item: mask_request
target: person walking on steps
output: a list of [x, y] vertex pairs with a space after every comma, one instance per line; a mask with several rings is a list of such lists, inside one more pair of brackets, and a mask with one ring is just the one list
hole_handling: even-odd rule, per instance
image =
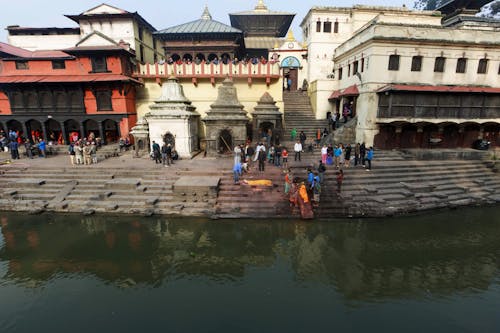
[[371, 171], [373, 157], [374, 153], [373, 151], [373, 147], [369, 147], [368, 151], [366, 155], [366, 160], [368, 164], [368, 168], [367, 166], [366, 171]]
[[300, 141], [297, 141], [294, 146], [295, 157], [295, 161], [301, 161], [301, 153], [303, 149], [302, 145]]

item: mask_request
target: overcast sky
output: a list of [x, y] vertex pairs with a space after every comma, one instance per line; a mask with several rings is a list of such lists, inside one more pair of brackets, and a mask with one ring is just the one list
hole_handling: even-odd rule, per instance
[[[253, 9], [258, 1], [254, 0], [198, 0], [176, 1], [172, 0], [154, 1], [124, 0], [110, 0], [105, 2], [131, 12], [137, 11], [158, 30], [195, 20], [201, 17], [204, 6], [207, 4], [214, 19], [229, 25], [228, 13]], [[18, 25], [26, 27], [73, 27], [77, 24], [66, 18], [63, 14], [78, 14], [97, 5], [102, 4], [103, 0], [92, 1], [88, 0], [73, 1], [69, 0], [25, 0], [18, 2], [10, 0], [0, 0], [2, 7], [0, 11], [0, 41], [7, 42], [7, 33], [4, 29], [9, 25]], [[400, 6], [404, 4], [409, 7], [413, 7], [414, 0], [304, 0], [264, 0], [270, 10], [291, 12], [297, 14], [292, 25], [296, 38], [301, 40], [301, 32], [298, 26], [305, 15], [312, 6], [351, 6], [355, 4], [390, 6]]]

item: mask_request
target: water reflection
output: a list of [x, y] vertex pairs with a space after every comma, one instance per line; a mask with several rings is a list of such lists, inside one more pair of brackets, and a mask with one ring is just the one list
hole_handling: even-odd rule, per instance
[[59, 215], [36, 217], [3, 214], [0, 218], [0, 284], [11, 283], [26, 287], [39, 287], [51, 280], [65, 276], [91, 274], [108, 283], [124, 289], [141, 285], [159, 287], [175, 280], [201, 278], [207, 279], [212, 283], [241, 283], [250, 272], [257, 269], [271, 271], [285, 267], [290, 279], [300, 286], [320, 284], [336, 290], [348, 301], [374, 301], [386, 298], [422, 298], [474, 292], [487, 289], [499, 277], [500, 247], [499, 208], [491, 208], [443, 214], [430, 217], [414, 217], [385, 221], [356, 221], [329, 223], [226, 221], [146, 219], [99, 217], [85, 218]]

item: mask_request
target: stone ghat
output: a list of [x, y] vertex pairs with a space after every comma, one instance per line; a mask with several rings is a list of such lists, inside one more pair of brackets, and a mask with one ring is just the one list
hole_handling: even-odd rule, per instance
[[[91, 168], [74, 168], [12, 167], [0, 169], [0, 209], [33, 213], [52, 212], [90, 214], [97, 213], [181, 216], [195, 216], [215, 218], [247, 218], [254, 219], [277, 218], [299, 218], [299, 211], [291, 208], [283, 192], [283, 169], [267, 164], [265, 174], [260, 174], [253, 168], [241, 178], [246, 180], [270, 179], [274, 186], [266, 187], [234, 184], [229, 159], [221, 159], [221, 167], [180, 168], [168, 173], [163, 169]], [[494, 172], [490, 162], [473, 160], [420, 161], [398, 152], [377, 152], [372, 171], [367, 172], [361, 167], [345, 168], [345, 179], [341, 194], [336, 193], [336, 169], [329, 167], [326, 173], [319, 207], [315, 209], [315, 217], [320, 218], [345, 217], [372, 217], [400, 215], [437, 209], [494, 204], [500, 203], [500, 174]], [[292, 176], [305, 177], [305, 168], [317, 160], [317, 154], [305, 153], [302, 162], [291, 162]], [[199, 165], [204, 162], [201, 158], [193, 161]]]

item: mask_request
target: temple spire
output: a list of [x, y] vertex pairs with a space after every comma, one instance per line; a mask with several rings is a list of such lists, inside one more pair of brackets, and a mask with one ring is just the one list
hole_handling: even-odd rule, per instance
[[212, 20], [212, 17], [209, 11], [208, 6], [209, 5], [206, 5], [203, 13], [201, 19], [206, 20]]
[[287, 41], [292, 42], [296, 41], [296, 40], [293, 33], [292, 29], [290, 29], [287, 36]]
[[259, 0], [258, 3], [255, 8], [256, 11], [267, 11], [268, 9], [266, 5], [264, 4], [264, 0]]

